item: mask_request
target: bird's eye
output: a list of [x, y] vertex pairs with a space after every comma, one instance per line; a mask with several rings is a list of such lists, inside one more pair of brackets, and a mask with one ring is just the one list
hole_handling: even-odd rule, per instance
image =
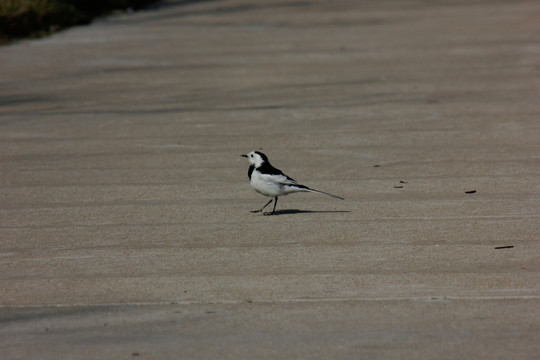
[[253, 157], [252, 153], [251, 155], [250, 153], [250, 157]]

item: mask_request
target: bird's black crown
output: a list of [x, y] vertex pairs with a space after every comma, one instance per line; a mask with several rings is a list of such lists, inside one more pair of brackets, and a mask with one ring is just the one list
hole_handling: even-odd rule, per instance
[[257, 151], [254, 152], [259, 155], [262, 159], [264, 162], [269, 163], [268, 158], [264, 153]]

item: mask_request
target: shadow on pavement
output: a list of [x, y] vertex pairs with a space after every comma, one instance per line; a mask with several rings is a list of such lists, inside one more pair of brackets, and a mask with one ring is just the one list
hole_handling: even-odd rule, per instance
[[292, 209], [286, 209], [282, 210], [276, 210], [273, 215], [286, 215], [295, 214], [316, 213], [349, 213], [352, 211], [343, 211], [339, 210], [333, 211], [312, 211], [308, 210]]

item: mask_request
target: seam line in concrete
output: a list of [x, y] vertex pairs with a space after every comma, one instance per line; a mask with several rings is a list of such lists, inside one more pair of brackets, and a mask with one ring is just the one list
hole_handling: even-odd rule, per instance
[[183, 305], [225, 305], [248, 304], [274, 304], [297, 303], [304, 303], [347, 302], [379, 302], [402, 301], [416, 301], [437, 302], [460, 301], [487, 301], [510, 300], [540, 300], [540, 295], [522, 296], [464, 296], [402, 297], [357, 298], [337, 298], [315, 299], [288, 299], [266, 300], [252, 300], [196, 301], [179, 301], [157, 302], [136, 302], [116, 303], [94, 304], [79, 303], [77, 304], [40, 304], [18, 305], [0, 305], [0, 309], [48, 308], [91, 307], [110, 307], [133, 306], [142, 307], [146, 306]]

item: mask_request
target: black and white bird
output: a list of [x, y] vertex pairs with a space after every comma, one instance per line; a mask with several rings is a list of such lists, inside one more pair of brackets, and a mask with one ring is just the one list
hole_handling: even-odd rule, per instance
[[343, 200], [343, 198], [335, 195], [312, 189], [299, 183], [285, 174], [280, 170], [271, 165], [266, 155], [258, 151], [251, 151], [249, 154], [240, 156], [248, 158], [250, 164], [248, 174], [251, 186], [259, 193], [265, 196], [272, 197], [261, 209], [251, 211], [254, 213], [262, 212], [274, 199], [274, 206], [272, 212], [264, 214], [271, 215], [275, 214], [276, 205], [278, 200], [278, 197], [298, 192], [310, 192], [322, 194], [335, 198]]

